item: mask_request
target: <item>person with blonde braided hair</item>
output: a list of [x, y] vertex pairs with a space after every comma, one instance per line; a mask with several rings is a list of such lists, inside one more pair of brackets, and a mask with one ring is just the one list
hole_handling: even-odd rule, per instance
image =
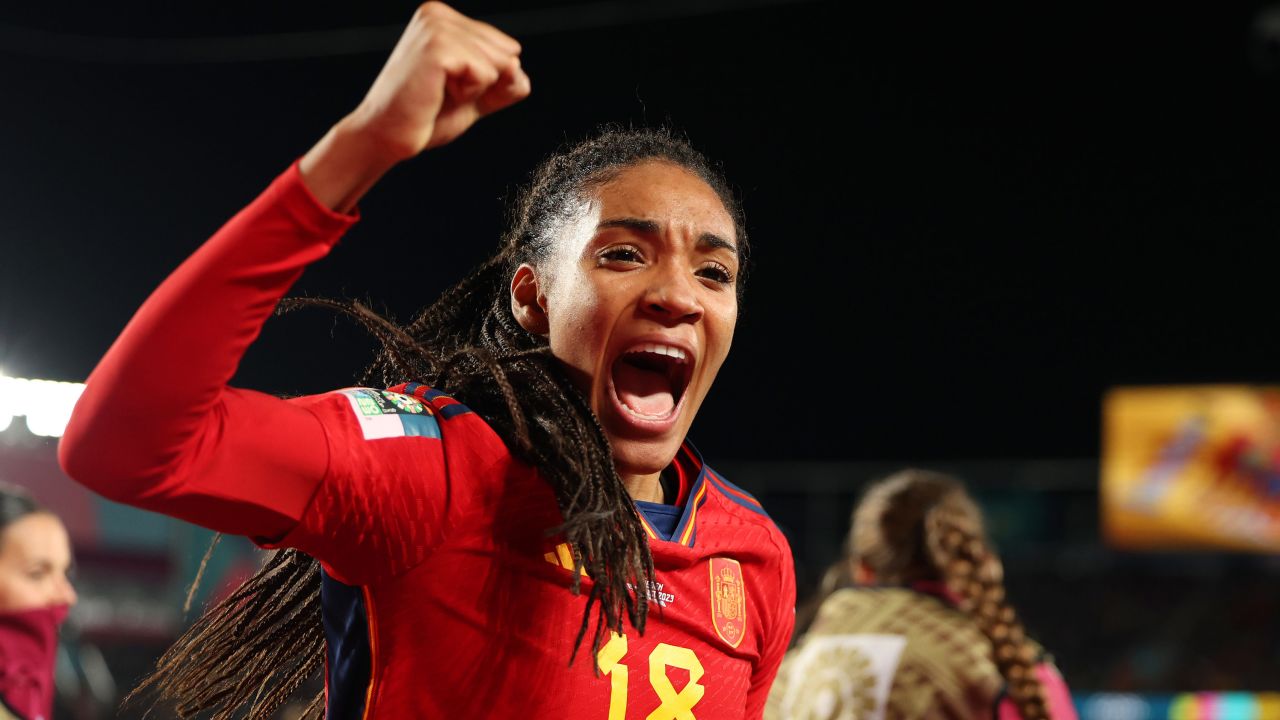
[[854, 511], [844, 555], [826, 571], [818, 593], [797, 619], [797, 642], [784, 661], [766, 707], [767, 720], [912, 720], [994, 718], [1001, 720], [1076, 720], [1065, 683], [1040, 646], [1028, 637], [1005, 593], [1002, 564], [985, 535], [981, 511], [956, 477], [910, 468], [871, 485]]

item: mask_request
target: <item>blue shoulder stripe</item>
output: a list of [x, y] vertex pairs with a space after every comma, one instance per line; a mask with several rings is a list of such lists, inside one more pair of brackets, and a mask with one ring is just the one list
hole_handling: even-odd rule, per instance
[[[432, 403], [433, 409], [443, 418], [447, 420], [460, 415], [472, 412], [469, 408], [442, 391], [417, 382], [409, 382], [397, 388], [407, 394], [413, 396], [428, 403]], [[434, 405], [434, 401], [442, 397], [451, 402], [440, 406]]]
[[437, 412], [442, 417], [447, 420], [451, 419], [456, 416], [472, 412], [469, 407], [460, 403], [454, 403], [438, 408]]
[[712, 480], [715, 487], [726, 497], [736, 503], [766, 517], [769, 517], [762, 505], [754, 496], [728, 481], [722, 476], [708, 468], [708, 475]]

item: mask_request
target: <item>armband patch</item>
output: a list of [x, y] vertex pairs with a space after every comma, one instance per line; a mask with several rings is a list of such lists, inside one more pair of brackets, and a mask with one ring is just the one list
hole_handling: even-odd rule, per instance
[[440, 438], [439, 426], [431, 407], [414, 397], [386, 390], [376, 390], [368, 388], [349, 388], [335, 392], [346, 397], [366, 440], [411, 436], [418, 437]]

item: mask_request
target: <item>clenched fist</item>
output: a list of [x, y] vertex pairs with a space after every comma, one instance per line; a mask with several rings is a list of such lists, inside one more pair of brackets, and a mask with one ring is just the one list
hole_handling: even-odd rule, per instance
[[519, 64], [520, 43], [488, 24], [468, 18], [440, 2], [428, 2], [418, 9], [368, 93], [353, 116], [383, 143], [389, 152], [405, 160], [425, 149], [440, 146], [459, 136], [479, 118], [514, 103], [528, 95], [531, 83]]
[[303, 158], [301, 168], [307, 184], [322, 202], [337, 210], [347, 211], [391, 165], [456, 139], [479, 118], [513, 104], [530, 94], [530, 82], [520, 65], [520, 43], [489, 24], [466, 17], [441, 2], [428, 2], [419, 7], [362, 102]]

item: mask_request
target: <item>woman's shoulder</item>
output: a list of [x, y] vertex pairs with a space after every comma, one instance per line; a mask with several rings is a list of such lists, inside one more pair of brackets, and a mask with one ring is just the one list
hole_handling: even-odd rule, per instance
[[835, 590], [820, 604], [810, 633], [819, 634], [845, 634], [860, 630], [867, 612], [882, 606], [884, 602], [894, 603], [900, 599], [895, 588], [863, 587], [848, 587]]
[[943, 628], [952, 633], [977, 633], [976, 625], [967, 615], [933, 596], [904, 587], [892, 586], [856, 586], [836, 590], [820, 606], [814, 625], [815, 631], [838, 633], [880, 633], [912, 635]]
[[368, 441], [400, 437], [421, 438], [462, 442], [499, 452], [506, 450], [503, 443], [486, 421], [468, 407], [448, 394], [425, 385], [408, 383], [383, 389], [357, 386], [336, 389], [329, 392], [293, 399], [299, 404], [317, 413], [326, 424], [348, 425], [358, 430], [358, 437]]
[[912, 605], [923, 603], [921, 595], [905, 587], [886, 585], [853, 585], [835, 590], [823, 603], [824, 611], [837, 612], [864, 607], [871, 605], [879, 607]]
[[520, 478], [528, 474], [490, 425], [479, 415], [453, 397], [430, 387], [411, 383], [390, 388], [349, 387], [293, 400], [314, 414], [324, 427], [329, 451], [329, 475], [344, 477], [376, 475], [383, 486], [398, 477], [408, 481], [431, 473], [454, 480], [467, 480], [466, 488], [480, 493], [491, 486], [496, 493], [514, 471]]

